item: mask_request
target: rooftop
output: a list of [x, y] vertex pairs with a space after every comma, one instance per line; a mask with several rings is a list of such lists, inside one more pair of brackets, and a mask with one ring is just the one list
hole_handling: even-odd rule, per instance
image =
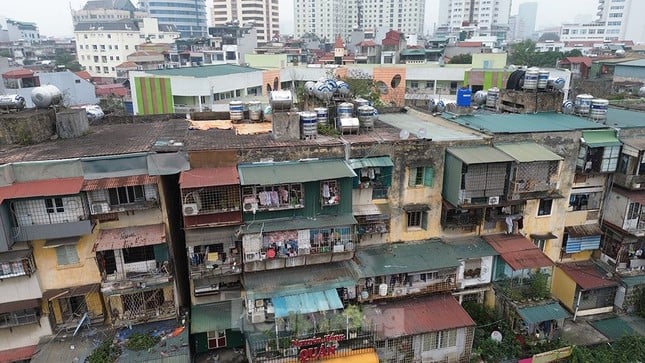
[[[455, 117], [449, 114], [443, 114], [444, 118], [477, 131], [501, 134], [532, 133], [550, 132], [584, 130], [608, 128], [608, 125], [603, 125], [581, 117], [552, 112], [548, 112], [533, 114], [502, 114], [486, 112], [479, 112], [472, 115], [468, 115]], [[608, 114], [608, 119], [612, 119], [610, 114]]]
[[434, 141], [478, 140], [481, 140], [485, 137], [477, 131], [475, 132], [445, 120], [441, 118], [435, 117], [429, 114], [413, 110], [409, 110], [405, 113], [388, 113], [379, 115], [379, 120], [398, 129], [407, 131], [411, 135], [421, 138], [428, 138]]
[[617, 286], [618, 284], [615, 280], [608, 278], [606, 272], [592, 262], [579, 262], [577, 263], [573, 263], [559, 264], [558, 267], [563, 271], [584, 290], [593, 289], [597, 289], [606, 287]]
[[223, 76], [232, 76], [236, 74], [254, 72], [262, 72], [262, 70], [257, 68], [247, 67], [229, 64], [219, 64], [217, 65], [191, 67], [171, 68], [160, 70], [151, 70], [143, 71], [146, 73], [161, 76], [178, 76], [200, 78]]
[[609, 126], [623, 128], [640, 128], [645, 127], [645, 112], [636, 111], [617, 108], [609, 107], [607, 114], [607, 118], [606, 125]]

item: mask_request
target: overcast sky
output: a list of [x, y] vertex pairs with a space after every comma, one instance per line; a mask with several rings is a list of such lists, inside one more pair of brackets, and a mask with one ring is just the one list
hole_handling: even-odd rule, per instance
[[[70, 8], [80, 9], [87, 0], [0, 0], [2, 4], [0, 8], [0, 15], [22, 21], [28, 21], [37, 23], [40, 29], [41, 34], [47, 36], [71, 36], [73, 32]], [[537, 28], [555, 26], [564, 22], [585, 21], [592, 20], [597, 10], [598, 0], [514, 0], [511, 13], [516, 15], [519, 4], [533, 1], [538, 2]], [[280, 0], [281, 32], [288, 34], [293, 32], [293, 0]], [[426, 30], [431, 30], [433, 25], [436, 21], [436, 16], [439, 0], [426, 0]]]

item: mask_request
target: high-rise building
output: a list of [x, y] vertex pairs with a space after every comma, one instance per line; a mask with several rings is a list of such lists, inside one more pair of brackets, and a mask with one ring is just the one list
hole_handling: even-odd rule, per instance
[[74, 27], [79, 23], [94, 22], [118, 21], [122, 20], [141, 19], [147, 17], [146, 13], [136, 8], [130, 0], [88, 0], [80, 10], [71, 10]]
[[208, 24], [205, 0], [139, 0], [139, 7], [147, 13], [149, 17], [158, 19], [160, 25], [174, 25], [180, 33], [181, 38], [191, 38], [206, 37]]
[[213, 0], [213, 4], [211, 10], [211, 21], [213, 26], [224, 26], [228, 24], [232, 24], [242, 26], [248, 26], [251, 22], [256, 29], [259, 43], [266, 43], [271, 41], [273, 37], [279, 35], [279, 0]]
[[520, 3], [515, 26], [515, 40], [531, 39], [535, 30], [535, 26], [537, 15], [538, 2]]
[[448, 34], [458, 34], [465, 31], [469, 36], [483, 35], [498, 35], [499, 28], [508, 28], [511, 4], [511, 0], [473, 0], [469, 1], [459, 0], [440, 0], [439, 6], [438, 23], [438, 27], [444, 32]]
[[636, 43], [641, 42], [645, 42], [645, 22], [642, 21], [642, 14], [645, 14], [645, 1], [641, 0], [598, 0], [598, 19], [589, 23], [582, 23], [564, 24], [561, 29], [560, 36], [562, 41], [585, 40], [613, 41], [620, 40], [631, 40]]
[[376, 0], [295, 0], [294, 4], [295, 22], [295, 32], [297, 37], [306, 34], [314, 34], [320, 38], [331, 42], [339, 35], [345, 40], [353, 29], [371, 29], [382, 28], [396, 30], [406, 34], [423, 34], [425, 7], [425, 0], [390, 1]]

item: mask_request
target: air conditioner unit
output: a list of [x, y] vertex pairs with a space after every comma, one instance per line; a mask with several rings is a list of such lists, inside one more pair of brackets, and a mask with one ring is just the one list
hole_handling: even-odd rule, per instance
[[91, 204], [91, 213], [94, 214], [99, 214], [106, 213], [110, 211], [110, 205], [106, 202], [97, 202]]
[[500, 200], [499, 196], [495, 196], [493, 197], [489, 197], [488, 202], [489, 205], [495, 205], [499, 204]]
[[266, 318], [265, 312], [263, 310], [261, 311], [254, 311], [252, 315], [251, 314], [251, 319], [252, 323], [261, 323], [265, 322]]
[[186, 216], [191, 216], [196, 215], [199, 213], [199, 209], [197, 204], [195, 203], [189, 203], [183, 205], [183, 214]]
[[470, 204], [472, 203], [472, 199], [470, 198], [463, 198], [462, 203], [465, 204]]
[[245, 197], [243, 203], [243, 208], [244, 212], [251, 212], [255, 214], [258, 208], [257, 198], [253, 197]]
[[195, 287], [194, 291], [194, 295], [197, 296], [201, 296], [214, 294], [218, 294], [219, 292], [219, 285], [218, 283], [210, 285]]
[[245, 262], [248, 262], [257, 261], [261, 260], [260, 253], [258, 252], [250, 252], [245, 254]]

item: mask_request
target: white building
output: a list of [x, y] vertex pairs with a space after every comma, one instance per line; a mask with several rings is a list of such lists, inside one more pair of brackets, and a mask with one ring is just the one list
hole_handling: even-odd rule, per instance
[[595, 22], [586, 23], [564, 24], [561, 29], [560, 34], [560, 39], [564, 41], [587, 41], [599, 40], [604, 41], [631, 40], [637, 43], [645, 42], [645, 23], [642, 18], [645, 13], [645, 1], [641, 0], [598, 0], [598, 18]]
[[471, 1], [463, 0], [440, 0], [439, 6], [438, 23], [440, 27], [447, 27], [450, 33], [457, 32], [465, 29], [473, 31], [477, 34], [486, 35], [486, 31], [494, 28], [499, 25], [505, 25], [509, 24], [511, 0], [475, 0]]
[[156, 18], [161, 25], [172, 25], [180, 32], [181, 38], [193, 38], [206, 37], [208, 24], [205, 0], [139, 0], [140, 9], [147, 13], [149, 17]]
[[79, 10], [72, 10], [71, 13], [74, 26], [75, 26], [79, 23], [88, 22], [94, 22], [115, 21], [133, 19], [141, 19], [147, 17], [147, 14], [143, 11], [137, 9], [130, 0], [90, 0]]
[[388, 1], [384, 0], [294, 0], [295, 24], [295, 34], [299, 37], [307, 33], [312, 33], [331, 42], [339, 35], [344, 39], [348, 38], [353, 29], [383, 28], [397, 30], [406, 34], [423, 34], [423, 29], [425, 14], [425, 0]]
[[172, 25], [159, 25], [157, 19], [146, 18], [139, 20], [129, 20], [113, 22], [80, 23], [75, 26], [76, 51], [79, 63], [94, 77], [116, 77], [116, 66], [124, 62], [129, 54], [136, 52], [136, 46], [145, 42], [172, 44], [180, 35]]
[[256, 29], [258, 43], [266, 43], [271, 42], [273, 37], [279, 33], [279, 0], [213, 0], [213, 4], [211, 10], [211, 22], [214, 27], [223, 26], [230, 24], [234, 24], [237, 26], [248, 26], [251, 22]]
[[29, 43], [40, 42], [40, 36], [38, 27], [35, 23], [18, 21], [0, 16], [0, 42], [16, 42], [20, 41]]

